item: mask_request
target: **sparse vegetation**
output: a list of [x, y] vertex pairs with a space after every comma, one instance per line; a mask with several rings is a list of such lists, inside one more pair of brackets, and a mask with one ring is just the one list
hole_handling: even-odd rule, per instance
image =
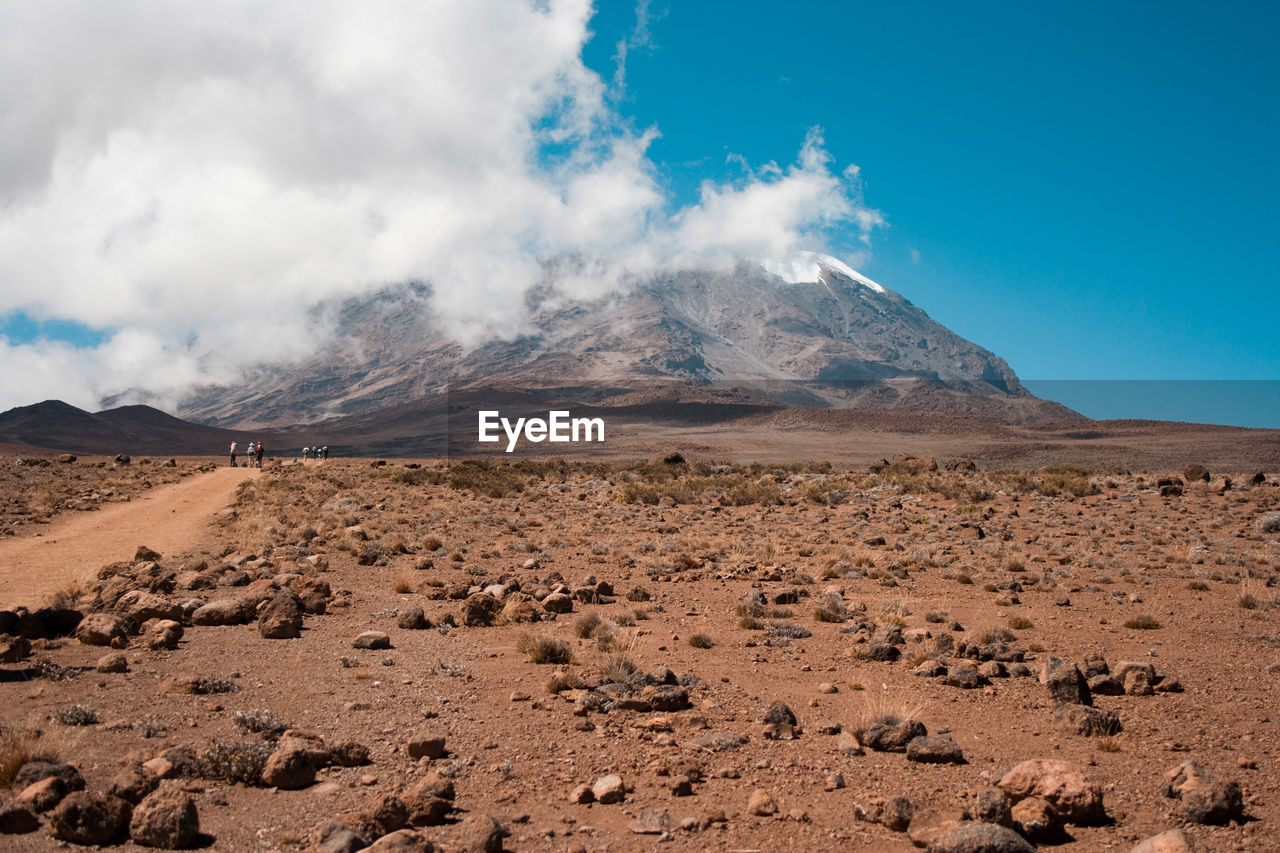
[[1149, 614], [1144, 614], [1127, 619], [1124, 623], [1124, 627], [1135, 630], [1152, 630], [1159, 629], [1163, 626], [1155, 617]]
[[537, 664], [567, 664], [571, 662], [573, 657], [572, 650], [567, 642], [546, 634], [534, 634], [524, 633], [516, 641], [516, 650], [527, 655], [530, 662]]

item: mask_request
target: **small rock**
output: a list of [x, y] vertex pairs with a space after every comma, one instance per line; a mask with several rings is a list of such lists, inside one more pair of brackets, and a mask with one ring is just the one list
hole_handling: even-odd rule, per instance
[[978, 821], [999, 824], [1003, 826], [1012, 827], [1011, 807], [1008, 798], [1004, 792], [993, 786], [988, 785], [974, 792], [972, 796], [972, 802], [968, 809], [971, 818]]
[[976, 689], [988, 683], [987, 679], [975, 670], [967, 667], [954, 666], [949, 668], [942, 683], [963, 689]]
[[383, 836], [368, 847], [364, 849], [364, 853], [434, 853], [437, 849], [433, 843], [419, 832], [409, 829], [401, 829]]
[[282, 749], [278, 747], [267, 759], [262, 772], [263, 783], [268, 786], [288, 790], [294, 790], [307, 787], [315, 781], [316, 766], [313, 757], [308, 750], [296, 749]]
[[672, 824], [670, 814], [664, 809], [644, 809], [637, 816], [630, 825], [630, 832], [637, 834], [652, 834], [657, 835], [670, 831]]
[[626, 797], [626, 789], [621, 777], [616, 774], [608, 774], [597, 779], [592, 787], [592, 793], [596, 801], [602, 804], [610, 804], [621, 802]]
[[130, 838], [141, 846], [171, 849], [184, 849], [194, 846], [199, 836], [199, 822], [195, 803], [190, 794], [175, 788], [160, 788], [144, 798], [133, 811], [130, 827]]
[[424, 630], [432, 627], [430, 622], [426, 618], [423, 610], [419, 607], [407, 607], [400, 611], [397, 618], [397, 627], [408, 630]]
[[311, 844], [310, 849], [316, 853], [356, 853], [369, 847], [369, 842], [359, 835], [350, 827], [340, 821], [333, 819], [329, 819], [316, 827], [311, 834]]
[[754, 790], [749, 799], [747, 807], [747, 813], [754, 815], [764, 817], [773, 816], [777, 811], [777, 807], [774, 801], [768, 792], [762, 789], [758, 788]]
[[967, 763], [960, 747], [948, 738], [921, 736], [913, 739], [907, 744], [906, 751], [907, 760], [919, 763], [940, 764], [962, 764]]
[[1187, 761], [1167, 772], [1166, 796], [1179, 798], [1182, 802], [1188, 821], [1201, 824], [1224, 824], [1230, 821], [1240, 821], [1243, 817], [1243, 799], [1240, 787], [1236, 782], [1222, 783], [1195, 761]]
[[27, 808], [36, 813], [43, 813], [57, 806], [70, 790], [64, 781], [58, 776], [51, 776], [33, 783], [22, 790], [17, 799], [17, 805]]
[[1091, 705], [1092, 701], [1087, 681], [1076, 665], [1051, 657], [1046, 660], [1040, 675], [1040, 682], [1046, 685], [1052, 697], [1058, 702], [1079, 705]]
[[352, 643], [353, 648], [373, 650], [387, 649], [391, 648], [391, 641], [389, 635], [383, 632], [375, 631], [366, 631], [357, 636]]
[[887, 723], [877, 723], [871, 726], [865, 731], [860, 739], [864, 746], [875, 751], [890, 752], [905, 752], [908, 743], [915, 738], [927, 735], [926, 727], [920, 722], [913, 720], [901, 720], [891, 725]]
[[442, 758], [446, 753], [446, 739], [442, 737], [423, 737], [410, 740], [407, 745], [409, 757], [416, 760], [424, 758], [431, 760]]
[[958, 822], [944, 829], [933, 838], [926, 849], [926, 853], [1035, 853], [1035, 847], [1011, 829], [996, 824], [977, 822]]
[[128, 623], [120, 617], [105, 613], [95, 613], [85, 616], [75, 630], [75, 638], [84, 645], [109, 646], [120, 648], [127, 644], [128, 630]]
[[503, 845], [503, 839], [509, 834], [496, 819], [489, 815], [472, 813], [463, 821], [462, 830], [464, 849], [473, 853], [501, 853]]
[[1171, 829], [1142, 841], [1133, 848], [1131, 853], [1207, 853], [1207, 849], [1181, 829]]
[[23, 834], [35, 831], [40, 825], [39, 818], [30, 810], [25, 807], [9, 801], [5, 798], [0, 798], [0, 834]]
[[131, 806], [125, 801], [113, 796], [83, 791], [77, 791], [65, 797], [49, 816], [50, 829], [55, 838], [81, 845], [101, 845], [110, 842], [122, 833], [128, 825], [131, 815]]
[[1118, 733], [1123, 728], [1116, 713], [1089, 706], [1070, 704], [1063, 704], [1058, 706], [1054, 716], [1055, 723], [1061, 729], [1069, 733], [1084, 736], [1109, 736]]
[[1062, 831], [1061, 820], [1056, 809], [1047, 801], [1039, 797], [1029, 797], [1018, 802], [1011, 810], [1011, 817], [1016, 827], [1028, 838], [1036, 842], [1052, 841], [1059, 837]]
[[96, 670], [101, 673], [120, 673], [127, 672], [129, 668], [127, 657], [123, 654], [119, 652], [109, 652], [98, 659], [96, 666]]
[[290, 590], [280, 590], [260, 612], [258, 625], [260, 636], [269, 639], [292, 639], [300, 636], [303, 623], [303, 609], [300, 599]]
[[586, 784], [580, 784], [574, 788], [570, 795], [569, 800], [572, 804], [587, 804], [594, 802], [595, 798], [592, 787]]

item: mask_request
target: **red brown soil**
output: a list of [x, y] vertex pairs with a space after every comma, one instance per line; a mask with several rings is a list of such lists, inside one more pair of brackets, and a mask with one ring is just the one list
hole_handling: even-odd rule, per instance
[[[300, 559], [322, 553], [335, 595], [329, 614], [308, 617], [298, 640], [267, 640], [251, 627], [191, 627], [175, 652], [128, 648], [129, 673], [0, 682], [0, 726], [50, 729], [93, 788], [101, 790], [122, 767], [171, 747], [238, 739], [231, 712], [260, 709], [333, 741], [358, 740], [371, 748], [371, 766], [325, 770], [312, 788], [281, 792], [203, 779], [181, 781], [196, 795], [202, 828], [225, 850], [298, 850], [314, 826], [337, 813], [366, 808], [434, 770], [454, 776], [461, 809], [495, 815], [512, 833], [506, 848], [517, 851], [622, 850], [913, 850], [906, 835], [854, 819], [854, 805], [900, 794], [939, 809], [959, 808], [965, 795], [1026, 758], [1065, 759], [1103, 787], [1111, 826], [1072, 827], [1063, 851], [1128, 850], [1138, 840], [1182, 823], [1180, 806], [1161, 795], [1165, 772], [1190, 758], [1243, 787], [1249, 822], [1219, 827], [1189, 826], [1188, 832], [1214, 850], [1274, 850], [1280, 803], [1280, 721], [1274, 699], [1280, 668], [1280, 541], [1257, 522], [1280, 505], [1275, 478], [1254, 489], [1193, 484], [1180, 496], [1160, 496], [1153, 478], [1103, 471], [1090, 477], [1100, 492], [1079, 497], [1001, 486], [983, 473], [944, 475], [939, 486], [964, 492], [951, 498], [909, 479], [854, 472], [764, 468], [743, 475], [778, 485], [782, 504], [732, 506], [705, 492], [681, 503], [623, 503], [627, 483], [653, 474], [601, 467], [521, 473], [522, 489], [496, 498], [401, 466], [332, 461], [267, 471], [236, 502], [237, 520], [185, 555], [159, 548], [154, 534], [123, 540], [129, 552], [142, 541], [165, 553], [164, 566], [176, 570], [264, 554], [260, 575], [301, 571]], [[1110, 661], [1145, 660], [1186, 687], [1183, 693], [1095, 697], [1096, 706], [1118, 713], [1125, 731], [1111, 742], [1064, 733], [1053, 724], [1054, 703], [1036, 678], [996, 678], [986, 689], [964, 690], [912, 674], [912, 663], [867, 661], [849, 628], [862, 620], [928, 630], [934, 638], [904, 646], [904, 658], [927, 654], [938, 634], [971, 640], [1020, 616], [1014, 642], [1035, 671], [1050, 654], [1077, 663], [1098, 651]], [[484, 584], [509, 575], [531, 590], [556, 572], [572, 586], [593, 575], [624, 592], [643, 587], [652, 600], [583, 604], [550, 622], [418, 631], [397, 628], [396, 610], [417, 605], [436, 623], [461, 604], [437, 597], [449, 584]], [[524, 634], [548, 634], [572, 645], [573, 671], [591, 679], [619, 648], [646, 672], [662, 665], [691, 678], [692, 709], [664, 714], [617, 710], [576, 716], [570, 695], [547, 692], [553, 666], [534, 664], [516, 648]], [[904, 710], [963, 747], [967, 765], [913, 765], [900, 754], [841, 755], [823, 725], [850, 727], [868, 707]], [[741, 626], [734, 606], [749, 592], [774, 594], [790, 586], [804, 595], [785, 618], [813, 634], [786, 642]], [[635, 814], [663, 808], [675, 823], [722, 808], [729, 821], [701, 830], [673, 829], [670, 844], [629, 830]], [[634, 790], [619, 805], [572, 805], [570, 790], [614, 771]], [[67, 640], [38, 643], [37, 657], [62, 667], [91, 667], [103, 650]], [[161, 693], [160, 683], [176, 674], [227, 678], [235, 692], [205, 697]], [[796, 740], [764, 740], [762, 716], [777, 699], [794, 709], [804, 733]], [[828, 586], [865, 611], [845, 624], [817, 621], [815, 605]], [[613, 648], [576, 636], [573, 622], [585, 612], [616, 624]], [[49, 717], [72, 702], [96, 708], [104, 722], [85, 729], [58, 726]], [[707, 775], [690, 797], [673, 797], [664, 770], [695, 764]], [[435, 761], [407, 757], [408, 739], [443, 735], [449, 754]], [[745, 808], [755, 788], [768, 790], [781, 808], [777, 817], [754, 817]], [[59, 849], [45, 830], [4, 839], [12, 850]], [[695, 742], [716, 731], [746, 736], [743, 747], [718, 753]], [[367, 629], [390, 634], [390, 651], [356, 651], [350, 641]], [[423, 830], [448, 849], [461, 849], [460, 824]], [[829, 507], [806, 498], [811, 486], [842, 488]], [[174, 600], [234, 594], [225, 588], [174, 592]], [[1023, 585], [1016, 604], [994, 588], [1013, 580]], [[1160, 623], [1153, 631], [1124, 627], [1144, 614]], [[843, 773], [847, 788], [825, 790], [831, 772]], [[925, 619], [938, 610], [965, 630]], [[352, 540], [346, 528], [358, 522], [369, 541]], [[694, 633], [711, 638], [712, 648], [691, 647]]]
[[73, 585], [85, 585], [102, 565], [131, 559], [140, 544], [164, 554], [181, 553], [207, 543], [215, 533], [209, 529], [212, 514], [233, 502], [238, 485], [260, 474], [257, 469], [222, 467], [173, 484], [159, 486], [128, 502], [110, 504], [94, 512], [68, 514], [33, 535], [0, 540], [0, 610], [20, 606], [37, 607], [50, 595]]

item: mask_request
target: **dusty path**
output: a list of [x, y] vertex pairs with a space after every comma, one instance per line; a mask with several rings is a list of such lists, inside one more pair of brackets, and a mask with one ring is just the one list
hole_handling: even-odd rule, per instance
[[230, 504], [240, 483], [260, 473], [254, 469], [221, 467], [214, 471], [196, 475], [178, 483], [158, 487], [128, 502], [110, 505], [102, 510], [79, 514], [48, 526], [38, 536], [0, 542], [0, 610], [19, 606], [38, 607], [46, 596], [74, 582], [90, 580], [103, 565], [132, 558], [138, 546], [144, 544], [164, 555], [188, 549], [207, 538], [209, 518], [218, 510]]

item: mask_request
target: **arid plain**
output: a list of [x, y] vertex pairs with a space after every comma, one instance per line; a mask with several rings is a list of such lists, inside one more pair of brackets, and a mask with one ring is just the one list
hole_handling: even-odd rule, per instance
[[[83, 566], [82, 583], [59, 581], [4, 620], [0, 771], [8, 788], [2, 815], [8, 849], [58, 850], [63, 840], [240, 850], [381, 849], [639, 850], [1018, 849], [1125, 850], [1168, 830], [1158, 849], [1275, 850], [1280, 742], [1274, 699], [1280, 656], [1280, 481], [1261, 463], [1268, 442], [1231, 450], [1233, 468], [1202, 468], [1177, 445], [1153, 466], [1004, 464], [936, 454], [865, 463], [721, 463], [696, 451], [643, 461], [276, 460], [229, 485], [226, 504], [185, 548], [157, 555], [141, 534], [124, 561]], [[60, 526], [213, 474], [214, 459], [121, 460], [30, 455], [4, 458], [6, 542], [54, 536]]]

